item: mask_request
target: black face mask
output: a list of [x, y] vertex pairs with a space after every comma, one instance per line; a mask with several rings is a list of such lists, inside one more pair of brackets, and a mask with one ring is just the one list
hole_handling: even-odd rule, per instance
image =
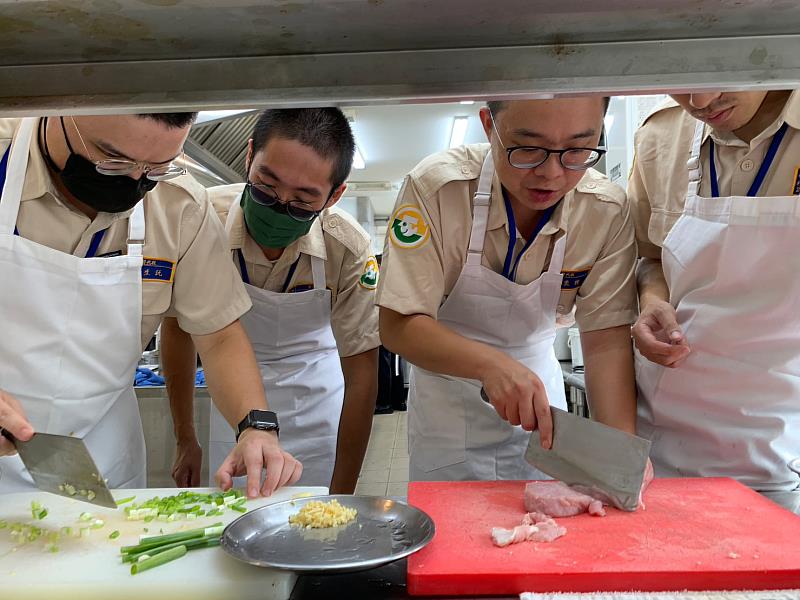
[[98, 212], [120, 213], [131, 209], [150, 191], [159, 183], [150, 180], [144, 175], [138, 180], [122, 175], [104, 175], [98, 172], [91, 161], [75, 153], [68, 139], [62, 116], [61, 125], [70, 154], [63, 170], [57, 168], [51, 158], [47, 147], [46, 134], [43, 136], [45, 156], [53, 169], [57, 172], [66, 189], [77, 199]]

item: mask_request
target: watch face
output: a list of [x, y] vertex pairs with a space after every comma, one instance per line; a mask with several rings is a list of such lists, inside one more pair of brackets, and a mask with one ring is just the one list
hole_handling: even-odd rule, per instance
[[251, 426], [260, 429], [275, 429], [278, 425], [277, 418], [275, 414], [270, 411], [252, 411], [251, 416]]

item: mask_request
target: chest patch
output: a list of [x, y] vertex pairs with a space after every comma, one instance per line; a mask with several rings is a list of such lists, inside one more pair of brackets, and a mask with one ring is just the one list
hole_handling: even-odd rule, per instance
[[142, 281], [154, 281], [168, 283], [172, 283], [174, 278], [174, 271], [175, 263], [169, 260], [146, 257], [144, 256], [142, 270]]
[[562, 271], [563, 279], [561, 289], [564, 290], [572, 290], [580, 288], [590, 272], [591, 271], [591, 267], [584, 270], [568, 271]]

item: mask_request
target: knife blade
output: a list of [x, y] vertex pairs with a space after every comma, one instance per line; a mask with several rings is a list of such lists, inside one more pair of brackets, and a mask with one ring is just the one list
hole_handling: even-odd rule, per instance
[[65, 497], [109, 508], [117, 508], [117, 505], [82, 438], [36, 432], [29, 441], [18, 440], [8, 431], [0, 429], [0, 433], [11, 441], [15, 446], [20, 458], [39, 489]]
[[625, 511], [636, 511], [651, 444], [648, 440], [551, 406], [553, 425], [553, 442], [550, 450], [542, 448], [538, 429], [532, 433], [525, 455], [526, 461], [541, 471], [581, 492], [591, 495]]

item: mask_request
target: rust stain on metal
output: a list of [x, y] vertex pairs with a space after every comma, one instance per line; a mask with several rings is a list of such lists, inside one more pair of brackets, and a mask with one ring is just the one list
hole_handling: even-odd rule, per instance
[[556, 34], [553, 38], [549, 51], [553, 55], [557, 57], [564, 57], [576, 54], [579, 50], [576, 46], [568, 44], [565, 38], [562, 34]]

